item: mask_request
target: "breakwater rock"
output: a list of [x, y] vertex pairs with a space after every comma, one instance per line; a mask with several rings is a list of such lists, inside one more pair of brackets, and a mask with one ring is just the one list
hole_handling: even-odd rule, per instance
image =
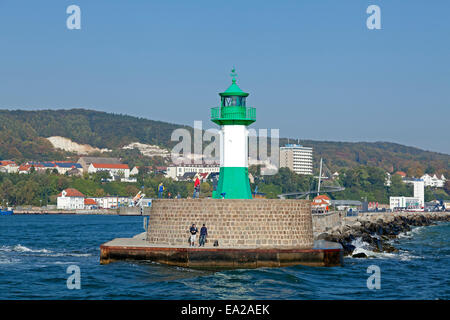
[[397, 238], [400, 234], [410, 231], [413, 226], [428, 226], [434, 224], [439, 221], [450, 221], [450, 212], [397, 212], [395, 213], [368, 213], [355, 217], [346, 217], [341, 212], [341, 218], [333, 225], [326, 227], [325, 230], [315, 230], [315, 238], [318, 240], [324, 240], [342, 243], [344, 250], [344, 255], [348, 255], [358, 258], [364, 258], [368, 256], [363, 252], [356, 252], [355, 241], [362, 241], [369, 247], [371, 251], [392, 253], [399, 250], [392, 245], [390, 240]]

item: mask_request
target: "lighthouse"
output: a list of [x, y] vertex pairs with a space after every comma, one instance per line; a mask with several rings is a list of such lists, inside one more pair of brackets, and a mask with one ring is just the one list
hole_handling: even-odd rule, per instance
[[220, 135], [220, 168], [219, 179], [216, 190], [214, 193], [214, 198], [237, 199], [251, 199], [252, 197], [248, 174], [248, 133], [247, 126], [256, 121], [256, 109], [246, 105], [246, 99], [249, 94], [242, 91], [236, 83], [236, 73], [234, 67], [231, 73], [232, 83], [226, 91], [218, 94], [221, 96], [220, 107], [211, 108], [211, 121], [221, 126]]

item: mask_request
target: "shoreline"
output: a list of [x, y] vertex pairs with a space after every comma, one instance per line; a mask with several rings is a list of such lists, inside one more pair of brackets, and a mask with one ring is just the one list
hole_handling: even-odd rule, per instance
[[450, 222], [450, 212], [396, 212], [394, 213], [367, 213], [354, 217], [344, 217], [337, 222], [334, 226], [322, 226], [322, 230], [316, 230], [315, 235], [315, 240], [323, 240], [337, 242], [343, 246], [344, 252], [344, 256], [349, 256], [355, 258], [367, 258], [368, 256], [364, 253], [360, 252], [353, 254], [356, 248], [352, 243], [359, 238], [369, 246], [373, 252], [388, 253], [397, 253], [399, 250], [390, 243], [391, 240], [396, 239], [402, 234], [412, 230], [413, 227], [436, 225], [437, 222]]

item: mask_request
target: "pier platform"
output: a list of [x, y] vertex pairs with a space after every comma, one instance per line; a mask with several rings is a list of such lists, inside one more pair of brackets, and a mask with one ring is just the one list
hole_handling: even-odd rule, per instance
[[341, 266], [343, 262], [343, 250], [341, 244], [321, 240], [315, 241], [312, 248], [297, 248], [293, 247], [279, 248], [248, 246], [230, 246], [214, 247], [210, 242], [204, 247], [190, 247], [186, 242], [186, 245], [157, 245], [146, 241], [146, 233], [144, 232], [132, 238], [117, 238], [101, 245], [100, 264], [107, 264], [115, 261], [128, 260], [146, 260], [169, 265], [192, 268], [209, 269], [225, 269], [271, 267], [280, 267], [297, 265], [316, 266]]

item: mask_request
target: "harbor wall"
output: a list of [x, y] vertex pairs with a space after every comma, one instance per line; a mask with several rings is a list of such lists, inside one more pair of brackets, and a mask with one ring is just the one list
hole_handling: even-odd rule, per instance
[[310, 202], [305, 200], [255, 199], [251, 200], [229, 199], [159, 199], [153, 201], [149, 217], [148, 240], [151, 244], [164, 245], [184, 246], [188, 244], [190, 226], [195, 223], [199, 230], [204, 222], [208, 229], [208, 246], [210, 246], [217, 240], [220, 247], [268, 247], [275, 248], [284, 247], [307, 248], [313, 246], [313, 231]]

